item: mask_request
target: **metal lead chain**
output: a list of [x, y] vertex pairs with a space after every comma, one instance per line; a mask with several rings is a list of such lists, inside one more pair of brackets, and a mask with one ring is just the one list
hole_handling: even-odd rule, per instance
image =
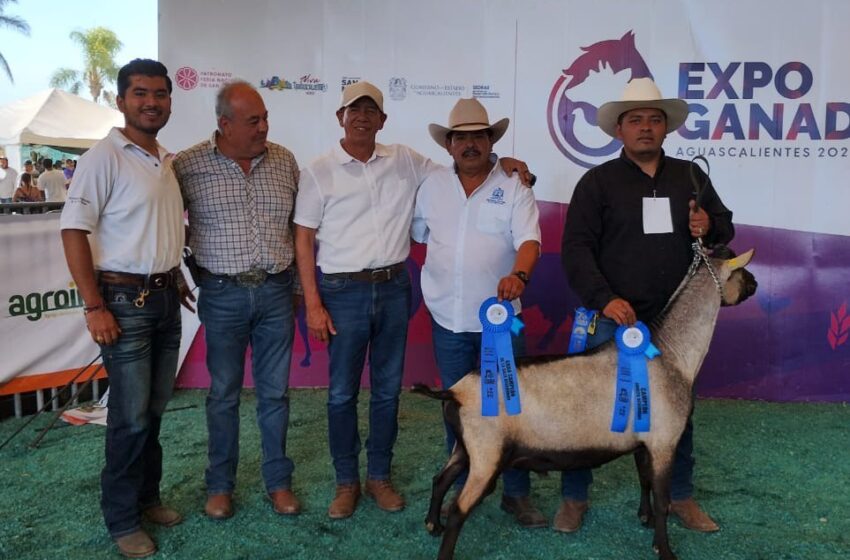
[[694, 257], [689, 269], [688, 273], [691, 277], [695, 274], [701, 261], [705, 263], [710, 274], [722, 299], [723, 291], [721, 283], [714, 268], [711, 263], [700, 238], [696, 242], [692, 243], [692, 248], [694, 252]]

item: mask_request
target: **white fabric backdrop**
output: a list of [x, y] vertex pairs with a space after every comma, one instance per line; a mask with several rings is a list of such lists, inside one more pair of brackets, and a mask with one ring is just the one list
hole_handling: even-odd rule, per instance
[[[214, 127], [214, 94], [217, 83], [236, 76], [259, 86], [277, 77], [293, 86], [288, 89], [261, 89], [271, 116], [271, 139], [289, 147], [304, 166], [342, 136], [334, 115], [343, 81], [353, 78], [369, 79], [384, 91], [389, 119], [378, 141], [404, 143], [443, 162], [449, 158], [427, 135], [428, 122], [444, 123], [457, 96], [471, 97], [475, 85], [492, 118], [513, 117], [508, 133], [496, 147], [501, 154], [514, 153], [531, 163], [541, 180], [535, 190], [538, 200], [568, 202], [575, 184], [585, 169], [564, 157], [548, 131], [547, 100], [562, 72], [583, 54], [582, 48], [633, 32], [635, 48], [666, 95], [678, 97], [681, 63], [704, 62], [704, 70], [690, 73], [690, 79], [703, 82], [690, 88], [708, 94], [717, 81], [707, 64], [726, 70], [733, 62], [742, 64], [730, 77], [731, 87], [713, 99], [687, 99], [708, 109], [704, 117], [691, 116], [685, 127], [696, 129], [696, 120], [707, 120], [712, 131], [728, 103], [747, 135], [751, 104], [772, 115], [776, 103], [783, 114], [781, 139], [772, 139], [762, 130], [759, 139], [736, 139], [731, 131], [716, 139], [687, 139], [674, 132], [665, 143], [668, 153], [715, 149], [711, 175], [738, 223], [821, 233], [850, 235], [846, 211], [850, 204], [850, 190], [844, 187], [850, 160], [847, 150], [850, 115], [850, 70], [845, 62], [850, 40], [845, 28], [850, 18], [850, 3], [842, 0], [815, 0], [804, 8], [794, 0], [766, 2], [658, 0], [652, 2], [567, 0], [472, 0], [462, 3], [450, 0], [268, 1], [160, 0], [160, 56], [172, 73], [190, 77], [175, 86], [173, 118], [160, 137], [171, 150], [179, 150], [206, 138]], [[765, 63], [774, 75], [788, 62], [802, 63], [812, 74], [812, 87], [799, 99], [784, 98], [772, 84], [754, 90], [749, 99], [742, 98], [745, 63]], [[618, 98], [630, 74], [600, 62], [588, 80], [570, 91], [570, 98], [596, 105]], [[838, 139], [815, 139], [803, 130], [795, 139], [786, 139], [801, 105], [809, 105], [821, 138], [825, 134], [827, 103], [837, 103]], [[610, 140], [592, 125], [581, 120], [574, 131], [588, 146], [600, 146]], [[768, 148], [798, 148], [797, 156], [765, 156], [759, 151]], [[404, 79], [406, 90], [393, 98], [389, 89], [390, 79]], [[801, 75], [792, 71], [787, 78], [788, 88], [799, 86]], [[300, 78], [326, 89], [298, 89]], [[734, 148], [735, 157], [717, 155], [719, 148]], [[586, 158], [591, 165], [611, 158]]]

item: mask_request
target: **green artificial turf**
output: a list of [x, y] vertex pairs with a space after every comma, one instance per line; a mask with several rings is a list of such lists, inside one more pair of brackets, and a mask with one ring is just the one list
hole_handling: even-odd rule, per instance
[[[156, 558], [203, 559], [435, 559], [440, 540], [427, 534], [423, 522], [430, 494], [431, 479], [445, 460], [439, 403], [408, 393], [403, 394], [393, 480], [409, 503], [403, 512], [392, 514], [379, 511], [371, 500], [364, 499], [352, 519], [333, 521], [325, 513], [333, 492], [333, 476], [327, 448], [325, 406], [326, 390], [293, 390], [288, 450], [296, 465], [294, 488], [305, 506], [302, 515], [290, 519], [275, 515], [265, 499], [260, 474], [259, 439], [254, 417], [255, 398], [251, 391], [244, 392], [241, 411], [241, 459], [233, 519], [216, 522], [203, 516], [206, 439], [203, 391], [178, 391], [163, 422], [162, 441], [165, 453], [164, 500], [184, 513], [186, 522], [171, 529], [151, 529], [160, 549]], [[696, 410], [696, 496], [721, 525], [719, 534], [694, 534], [670, 520], [670, 540], [682, 560], [749, 559], [848, 559], [850, 550], [850, 406], [838, 404], [777, 404], [737, 401], [699, 401]], [[0, 559], [90, 559], [119, 557], [103, 526], [99, 508], [99, 473], [103, 459], [103, 428], [94, 426], [54, 428], [37, 451], [25, 447], [49, 418], [40, 418], [0, 453]], [[499, 489], [475, 510], [462, 531], [456, 555], [460, 559], [653, 559], [651, 531], [641, 527], [636, 516], [639, 492], [632, 459], [626, 457], [595, 471], [591, 510], [581, 531], [570, 536], [546, 529], [522, 530], [498, 506]], [[547, 477], [532, 476], [533, 499], [550, 518], [559, 506], [559, 478], [555, 472]], [[0, 441], [5, 440], [24, 420], [13, 419], [0, 423]], [[361, 429], [364, 439], [368, 391], [361, 394]]]

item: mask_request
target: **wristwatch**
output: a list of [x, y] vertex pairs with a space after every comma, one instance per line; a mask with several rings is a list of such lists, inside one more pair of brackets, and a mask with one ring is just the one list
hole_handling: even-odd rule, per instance
[[521, 271], [516, 271], [512, 273], [513, 275], [517, 277], [522, 281], [524, 285], [527, 285], [529, 281], [529, 278], [526, 272], [519, 270]]

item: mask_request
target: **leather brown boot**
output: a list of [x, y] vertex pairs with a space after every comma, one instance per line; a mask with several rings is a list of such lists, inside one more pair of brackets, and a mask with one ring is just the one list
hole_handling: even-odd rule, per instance
[[285, 489], [269, 493], [269, 497], [272, 502], [274, 511], [280, 515], [298, 515], [301, 511], [301, 505], [298, 499], [290, 489]]
[[691, 530], [699, 532], [715, 532], [719, 530], [719, 527], [709, 515], [702, 511], [697, 502], [692, 498], [686, 498], [688, 499], [671, 501], [670, 506], [670, 511], [678, 517], [683, 526]]
[[575, 532], [579, 530], [582, 524], [584, 516], [588, 509], [588, 502], [570, 499], [564, 499], [553, 521], [553, 529], [557, 531], [569, 533]]
[[143, 558], [154, 554], [157, 550], [156, 544], [144, 530], [140, 529], [134, 532], [114, 539], [120, 553], [124, 556], [130, 558]]
[[540, 528], [548, 526], [548, 520], [532, 503], [529, 496], [513, 497], [502, 496], [501, 505], [501, 509], [513, 515], [520, 526], [527, 528]]
[[229, 519], [233, 515], [232, 500], [232, 494], [214, 494], [209, 496], [208, 497], [205, 507], [205, 514], [212, 519], [219, 520]]
[[360, 495], [360, 482], [349, 484], [337, 485], [335, 497], [329, 506], [328, 513], [329, 517], [333, 519], [342, 519], [350, 517], [355, 511]]
[[172, 508], [161, 504], [145, 509], [142, 513], [143, 519], [150, 523], [165, 527], [172, 527], [180, 524], [183, 520], [181, 514]]
[[402, 510], [405, 506], [405, 500], [394, 488], [390, 480], [379, 480], [367, 479], [366, 486], [366, 494], [373, 497], [378, 507], [384, 511], [395, 512]]

